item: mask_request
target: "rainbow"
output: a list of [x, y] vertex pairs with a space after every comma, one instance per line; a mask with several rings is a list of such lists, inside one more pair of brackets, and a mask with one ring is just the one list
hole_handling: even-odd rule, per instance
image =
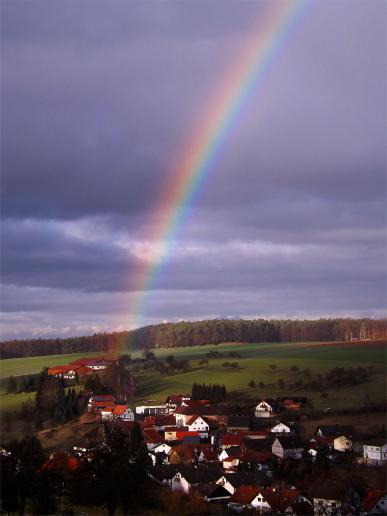
[[150, 291], [157, 287], [157, 281], [162, 274], [175, 242], [182, 227], [187, 220], [198, 196], [203, 189], [207, 179], [216, 169], [226, 145], [230, 141], [232, 134], [237, 128], [264, 75], [277, 56], [309, 0], [270, 0], [265, 13], [258, 20], [259, 24], [243, 53], [216, 90], [201, 122], [194, 132], [194, 136], [183, 150], [166, 183], [166, 187], [154, 211], [155, 216], [150, 225], [147, 240], [152, 248], [146, 260], [142, 261], [135, 275], [135, 284], [130, 286], [133, 296], [130, 309], [126, 311], [135, 321], [134, 326], [140, 326]]

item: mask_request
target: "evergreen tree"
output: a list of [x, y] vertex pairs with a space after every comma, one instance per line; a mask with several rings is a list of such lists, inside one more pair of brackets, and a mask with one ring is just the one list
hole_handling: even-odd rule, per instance
[[17, 392], [18, 388], [17, 380], [12, 376], [11, 375], [8, 379], [7, 386], [7, 394], [12, 394]]

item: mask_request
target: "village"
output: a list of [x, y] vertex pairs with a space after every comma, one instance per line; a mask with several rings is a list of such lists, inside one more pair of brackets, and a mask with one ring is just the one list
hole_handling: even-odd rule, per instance
[[[260, 399], [252, 406], [247, 408], [225, 401], [214, 403], [207, 399], [193, 399], [190, 394], [172, 393], [161, 403], [150, 400], [132, 406], [117, 399], [114, 395], [92, 392], [88, 398], [87, 409], [83, 417], [85, 421], [98, 423], [102, 430], [112, 426], [129, 433], [136, 427], [140, 429], [148, 454], [147, 473], [154, 483], [173, 492], [199, 497], [211, 507], [224, 512], [237, 513], [249, 512], [302, 515], [371, 514], [387, 514], [387, 491], [374, 488], [359, 489], [349, 481], [327, 473], [321, 482], [308, 482], [297, 473], [303, 468], [318, 468], [328, 472], [330, 465], [346, 470], [356, 467], [378, 469], [382, 477], [387, 463], [387, 439], [380, 436], [364, 439], [354, 426], [335, 424], [316, 426], [312, 434], [301, 439], [299, 427], [309, 400], [305, 397], [283, 397], [275, 399]], [[117, 359], [103, 356], [91, 359], [82, 358], [66, 366], [53, 367], [48, 370], [49, 375], [71, 380], [106, 368]], [[97, 444], [85, 440], [64, 453], [73, 461], [90, 460]], [[56, 461], [55, 450], [49, 460]]]

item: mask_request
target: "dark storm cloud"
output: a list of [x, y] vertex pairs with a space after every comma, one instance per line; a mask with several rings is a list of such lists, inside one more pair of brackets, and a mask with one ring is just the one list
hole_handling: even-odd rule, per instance
[[[147, 227], [165, 214], [154, 210], [182, 148], [190, 142], [227, 70], [240, 58], [267, 5], [263, 2], [37, 2], [2, 2], [2, 184], [3, 192], [2, 279], [5, 284], [2, 300], [7, 335], [84, 333], [128, 326], [134, 321], [122, 316], [130, 299], [138, 264], [150, 256]], [[385, 180], [386, 89], [385, 6], [383, 2], [330, 2], [313, 2], [270, 67], [222, 151], [222, 159], [207, 181], [173, 251], [147, 307], [147, 322], [220, 316], [378, 315], [385, 306]]]

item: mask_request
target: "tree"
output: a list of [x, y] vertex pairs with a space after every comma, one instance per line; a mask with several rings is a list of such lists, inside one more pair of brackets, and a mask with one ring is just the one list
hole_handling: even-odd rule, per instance
[[272, 364], [269, 366], [272, 371], [273, 371], [277, 369], [277, 365], [273, 364]]
[[262, 381], [259, 382], [259, 387], [262, 388], [266, 387], [265, 386], [264, 382]]
[[166, 357], [166, 361], [168, 365], [172, 368], [173, 367], [175, 363], [175, 359], [173, 355], [169, 355]]
[[18, 387], [16, 379], [12, 376], [11, 375], [8, 379], [7, 386], [7, 394], [12, 394], [17, 392]]
[[284, 380], [280, 378], [279, 380], [278, 378], [278, 385], [280, 389], [284, 389], [285, 388], [285, 384]]
[[72, 503], [89, 506], [105, 506], [111, 516], [119, 508], [126, 514], [140, 513], [147, 504], [151, 498], [151, 487], [149, 478], [146, 471], [148, 457], [146, 446], [143, 441], [141, 432], [137, 424], [129, 434], [114, 425], [106, 425], [104, 442], [103, 446], [98, 447], [90, 461], [85, 461], [82, 466], [75, 474], [71, 491]]
[[155, 353], [151, 351], [147, 350], [144, 350], [143, 354], [143, 358], [144, 356], [145, 360], [150, 361], [155, 359]]
[[295, 373], [299, 372], [299, 367], [297, 365], [293, 365], [291, 368], [291, 371]]
[[131, 364], [132, 359], [130, 354], [122, 354], [121, 356], [120, 354], [118, 361], [124, 365], [125, 366], [127, 366]]
[[[15, 440], [7, 444], [6, 448], [10, 454], [8, 457], [1, 457], [2, 469], [1, 488], [2, 498], [5, 494], [7, 506], [17, 506], [18, 513], [23, 514], [27, 500], [34, 496], [38, 480], [37, 474], [45, 460], [42, 448], [39, 440], [34, 436], [27, 436], [19, 441]], [[5, 487], [10, 490], [8, 496]], [[1, 500], [4, 508], [4, 499]]]
[[255, 382], [254, 380], [250, 380], [250, 383], [249, 381], [248, 385], [250, 388], [255, 388], [256, 386]]
[[103, 371], [102, 376], [102, 380], [107, 389], [119, 399], [126, 402], [130, 400], [134, 393], [135, 386], [134, 379], [130, 373], [123, 365], [119, 363], [120, 364], [113, 364]]

